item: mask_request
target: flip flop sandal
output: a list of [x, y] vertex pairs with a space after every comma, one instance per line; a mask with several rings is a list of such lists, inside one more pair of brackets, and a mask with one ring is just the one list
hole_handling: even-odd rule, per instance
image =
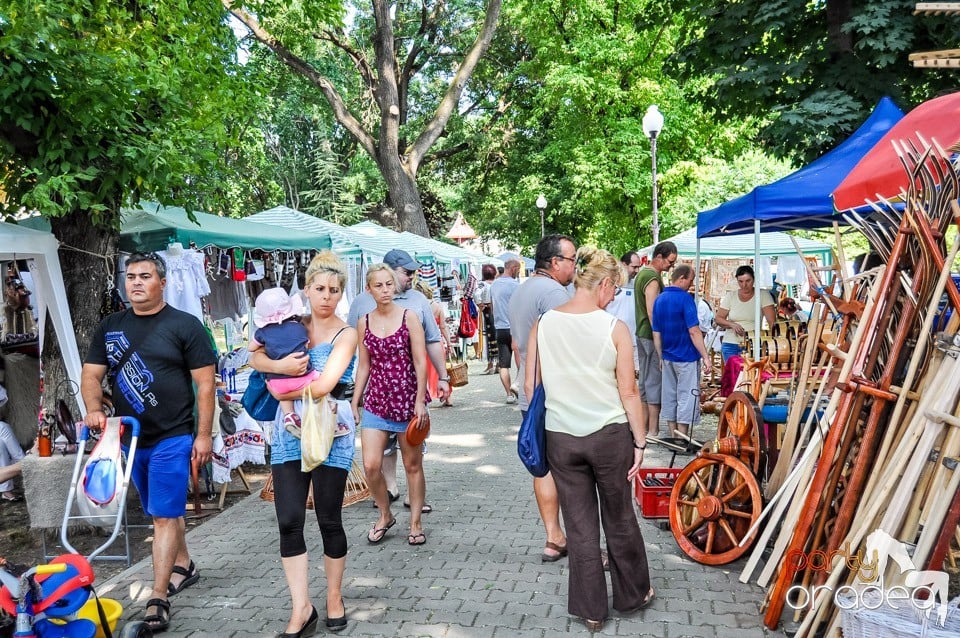
[[169, 627], [170, 623], [170, 604], [168, 600], [153, 598], [148, 601], [146, 605], [146, 610], [154, 606], [159, 610], [158, 613], [148, 615], [144, 617], [143, 622], [147, 624], [154, 633], [166, 631]]
[[171, 572], [185, 577], [178, 586], [168, 582], [168, 596], [176, 595], [188, 587], [198, 582], [200, 578], [200, 576], [192, 559], [188, 569], [175, 565]]
[[426, 543], [426, 536], [423, 532], [414, 534], [412, 533], [408, 535], [408, 545], [415, 546], [422, 545]]
[[383, 540], [387, 532], [397, 523], [397, 519], [395, 518], [384, 527], [380, 528], [375, 527], [368, 532], [367, 539], [369, 544], [378, 544]]
[[568, 555], [568, 551], [566, 546], [561, 546], [549, 541], [545, 545], [545, 549], [549, 549], [558, 553], [554, 555], [548, 554], [545, 552], [541, 554], [541, 562], [555, 562]]
[[[425, 503], [422, 505], [421, 512], [424, 513], [430, 513], [434, 510], [431, 505]], [[407, 509], [411, 508], [410, 502], [406, 502], [402, 505]]]
[[[388, 498], [390, 502], [394, 502], [398, 500], [400, 496], [399, 491], [396, 495], [388, 490], [387, 489]], [[372, 507], [376, 508], [377, 506], [376, 502], [374, 500], [372, 503]]]

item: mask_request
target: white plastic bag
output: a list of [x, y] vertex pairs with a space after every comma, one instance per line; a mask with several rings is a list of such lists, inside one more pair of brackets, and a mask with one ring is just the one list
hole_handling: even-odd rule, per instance
[[314, 401], [309, 384], [304, 391], [303, 400], [303, 413], [301, 417], [301, 468], [303, 472], [308, 472], [320, 465], [327, 459], [332, 446], [337, 425], [337, 417], [325, 394]]

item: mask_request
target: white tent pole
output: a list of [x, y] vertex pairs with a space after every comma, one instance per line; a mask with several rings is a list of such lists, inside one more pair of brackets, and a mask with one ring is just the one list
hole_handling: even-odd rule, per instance
[[761, 302], [760, 297], [761, 290], [758, 283], [760, 252], [760, 219], [754, 219], [754, 271], [755, 331], [753, 346], [753, 357], [756, 362], [760, 357], [761, 314]]
[[696, 242], [695, 269], [694, 279], [695, 283], [695, 300], [699, 309], [699, 302], [701, 298], [701, 290], [705, 282], [699, 281], [700, 265], [700, 260], [701, 238], [697, 235]]

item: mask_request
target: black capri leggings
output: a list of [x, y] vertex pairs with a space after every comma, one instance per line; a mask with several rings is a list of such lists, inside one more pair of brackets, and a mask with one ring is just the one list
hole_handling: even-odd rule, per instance
[[301, 472], [301, 462], [297, 460], [271, 466], [274, 489], [274, 500], [280, 535], [280, 553], [283, 558], [298, 556], [307, 552], [304, 536], [304, 527], [306, 516], [305, 505], [311, 479], [313, 483], [315, 509], [323, 543], [324, 555], [337, 560], [347, 554], [347, 542], [341, 516], [344, 492], [348, 475], [347, 470], [322, 465], [307, 473]]

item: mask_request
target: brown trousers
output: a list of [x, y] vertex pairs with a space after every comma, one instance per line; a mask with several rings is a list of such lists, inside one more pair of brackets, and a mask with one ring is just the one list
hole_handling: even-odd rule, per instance
[[609, 614], [606, 581], [600, 553], [600, 525], [602, 521], [607, 544], [614, 608], [620, 611], [629, 611], [638, 607], [645, 599], [650, 588], [650, 580], [644, 543], [632, 503], [631, 485], [627, 480], [627, 473], [633, 462], [632, 436], [626, 423], [609, 425], [585, 438], [547, 431], [547, 452], [550, 469], [556, 483], [566, 531], [569, 556], [568, 612], [573, 615], [590, 620], [605, 620]]

